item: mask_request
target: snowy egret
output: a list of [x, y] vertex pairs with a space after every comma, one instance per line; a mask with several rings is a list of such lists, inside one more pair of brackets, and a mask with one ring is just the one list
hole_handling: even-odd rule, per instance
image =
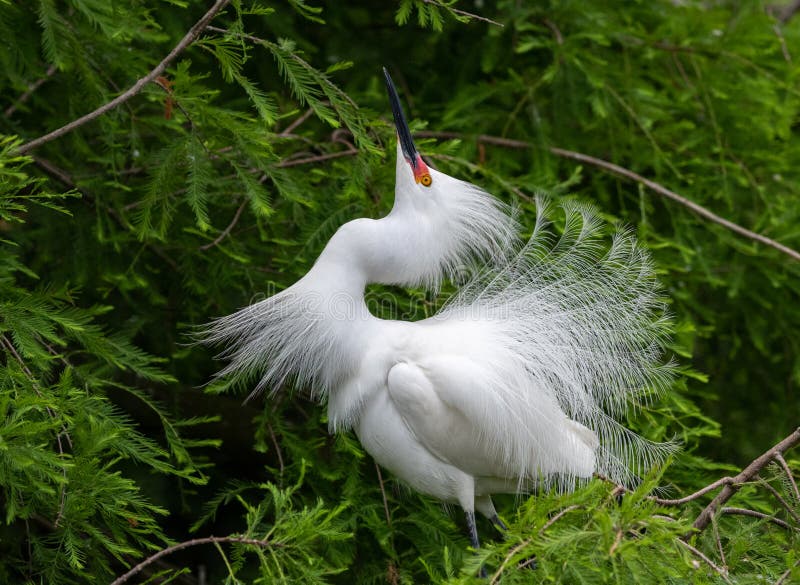
[[[212, 323], [206, 332], [208, 342], [223, 344], [227, 365], [218, 375], [252, 383], [257, 391], [275, 389], [288, 382], [308, 388], [327, 408], [331, 433], [354, 429], [365, 450], [381, 465], [418, 491], [459, 505], [465, 510], [472, 547], [480, 546], [474, 516], [476, 510], [502, 528], [490, 495], [526, 491], [536, 486], [566, 488], [598, 471], [626, 484], [669, 451], [670, 445], [650, 443], [616, 421], [631, 404], [666, 386], [672, 367], [660, 360], [665, 334], [663, 308], [648, 256], [628, 230], [618, 230], [609, 246], [603, 246], [602, 224], [593, 208], [572, 202], [562, 206], [566, 224], [558, 237], [548, 225], [549, 206], [540, 200], [532, 238], [522, 243], [508, 207], [484, 191], [427, 166], [417, 150], [390, 77], [384, 72], [398, 137], [395, 200], [390, 214], [380, 219], [357, 219], [339, 227], [307, 274], [286, 290]], [[368, 283], [434, 286], [464, 264], [482, 264], [482, 269], [432, 318], [414, 322], [378, 319], [369, 312], [363, 295]]]

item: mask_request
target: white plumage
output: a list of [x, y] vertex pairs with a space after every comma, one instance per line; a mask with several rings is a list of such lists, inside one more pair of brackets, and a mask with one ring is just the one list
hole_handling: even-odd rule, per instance
[[[549, 207], [539, 200], [535, 228], [527, 244], [518, 244], [517, 227], [506, 207], [486, 192], [430, 168], [419, 158], [397, 103], [394, 111], [399, 135], [395, 203], [390, 215], [378, 220], [356, 219], [339, 228], [307, 275], [287, 290], [212, 323], [206, 340], [227, 345], [222, 355], [230, 362], [219, 374], [255, 384], [255, 391], [275, 389], [288, 382], [310, 388], [319, 401], [326, 402], [331, 432], [354, 430], [368, 453], [412, 488], [446, 501], [459, 503], [466, 510], [473, 546], [478, 546], [473, 513], [476, 509], [499, 524], [490, 497], [492, 493], [523, 491], [542, 484], [566, 488], [598, 471], [626, 484], [670, 451], [670, 445], [650, 443], [620, 425], [617, 418], [638, 401], [666, 386], [672, 367], [659, 361], [666, 330], [658, 289], [648, 257], [628, 231], [617, 231], [609, 248], [602, 245], [602, 224], [592, 208], [573, 203], [561, 206], [567, 220], [560, 236], [548, 226]], [[478, 263], [484, 268], [434, 317], [414, 323], [375, 318], [364, 303], [364, 288], [369, 283], [433, 286], [462, 267]]]

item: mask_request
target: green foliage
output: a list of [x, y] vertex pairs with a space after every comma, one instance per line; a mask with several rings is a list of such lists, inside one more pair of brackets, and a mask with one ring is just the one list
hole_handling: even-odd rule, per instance
[[[771, 8], [755, 2], [466, 2], [414, 0], [335, 3], [234, 1], [150, 84], [121, 106], [22, 156], [19, 146], [84, 115], [123, 93], [167, 55], [211, 4], [200, 0], [41, 0], [25, 3], [0, 1], [0, 276], [0, 582], [106, 583], [160, 548], [212, 534], [260, 542], [198, 544], [150, 565], [130, 580], [183, 583], [203, 565], [211, 582], [472, 583], [482, 563], [496, 582], [629, 583], [745, 583], [799, 579], [797, 532], [764, 519], [719, 512], [710, 526], [687, 541], [723, 573], [680, 541], [713, 493], [678, 506], [660, 505], [648, 496], [682, 497], [739, 468], [798, 426], [800, 370], [800, 264], [705, 220], [633, 183], [553, 154], [551, 146], [582, 152], [628, 168], [747, 228], [799, 249], [800, 221], [800, 17], [780, 23]], [[357, 216], [378, 217], [392, 206], [394, 140], [379, 68], [389, 66], [406, 100], [414, 129], [449, 133], [417, 141], [431, 163], [456, 176], [475, 182], [518, 206], [523, 225], [535, 217], [529, 197], [539, 191], [593, 201], [609, 221], [631, 223], [654, 256], [676, 324], [671, 348], [683, 373], [670, 392], [628, 421], [653, 440], [676, 438], [683, 448], [672, 462], [624, 497], [599, 479], [570, 493], [498, 498], [501, 515], [511, 528], [503, 539], [481, 520], [482, 551], [470, 552], [460, 513], [408, 491], [376, 468], [352, 434], [328, 437], [324, 411], [305, 399], [310, 388], [242, 402], [243, 395], [208, 382], [220, 365], [205, 349], [189, 345], [194, 327], [288, 286], [304, 274], [337, 226]], [[784, 468], [773, 464], [728, 502], [798, 527], [800, 504]], [[413, 319], [430, 316], [448, 295], [372, 286], [367, 297], [375, 315]], [[535, 557], [536, 569], [518, 566]]]

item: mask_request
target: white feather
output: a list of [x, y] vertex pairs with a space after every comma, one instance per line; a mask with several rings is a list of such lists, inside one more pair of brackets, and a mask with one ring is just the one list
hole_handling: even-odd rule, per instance
[[[289, 289], [211, 324], [206, 340], [228, 345], [221, 356], [231, 361], [218, 375], [255, 383], [255, 390], [276, 389], [288, 381], [311, 389], [320, 400], [327, 400], [331, 430], [355, 429], [368, 453], [415, 488], [471, 510], [477, 502], [487, 514], [494, 508], [474, 498], [494, 492], [526, 489], [536, 482], [565, 487], [597, 470], [628, 484], [672, 449], [671, 445], [649, 443], [616, 422], [634, 404], [667, 386], [672, 367], [659, 361], [666, 334], [664, 310], [649, 259], [628, 230], [618, 230], [608, 250], [603, 247], [601, 220], [592, 208], [571, 203], [562, 206], [567, 221], [560, 237], [548, 226], [548, 206], [539, 200], [535, 230], [526, 245], [514, 246], [516, 226], [506, 207], [480, 189], [432, 170], [432, 187], [415, 184], [399, 155], [396, 198], [391, 214], [381, 220], [356, 220], [340, 227], [308, 274]], [[484, 271], [466, 285], [434, 318], [414, 323], [377, 319], [364, 304], [364, 287], [370, 282], [433, 286], [476, 258], [485, 263]]]

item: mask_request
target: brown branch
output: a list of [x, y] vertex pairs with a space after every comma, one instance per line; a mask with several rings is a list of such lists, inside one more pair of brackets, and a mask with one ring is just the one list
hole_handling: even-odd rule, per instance
[[281, 132], [280, 132], [278, 136], [285, 137], [289, 135], [312, 115], [314, 111], [313, 108], [308, 108], [306, 111], [291, 123]]
[[800, 491], [796, 482], [795, 481], [791, 470], [781, 453], [778, 453], [775, 457], [775, 459], [783, 469], [787, 476], [789, 482], [793, 489], [795, 498], [797, 502], [800, 502]]
[[678, 543], [686, 548], [709, 565], [712, 569], [718, 573], [725, 582], [730, 584], [731, 582], [727, 576], [727, 572], [718, 566], [699, 550], [693, 546], [679, 539], [675, 539]]
[[388, 503], [381, 471], [379, 465], [375, 463], [376, 470], [379, 481], [385, 515], [388, 527], [391, 531], [392, 526]]
[[794, 519], [794, 520], [800, 524], [800, 515], [797, 514], [792, 507], [782, 496], [776, 489], [765, 480], [760, 477], [758, 479], [760, 484], [772, 493], [772, 494], [783, 506], [787, 511]]
[[726, 476], [685, 497], [677, 499], [666, 499], [650, 496], [649, 499], [661, 505], [668, 506], [672, 506], [681, 505], [697, 499], [705, 494], [722, 486], [730, 484], [733, 480], [732, 478]]
[[[796, 260], [800, 261], [800, 252], [767, 237], [747, 229], [719, 216], [673, 191], [628, 169], [607, 161], [581, 153], [556, 147], [549, 147], [548, 150], [555, 155], [599, 167], [616, 175], [633, 181], [646, 187], [660, 195], [680, 204], [701, 217], [722, 226], [731, 231], [746, 238], [771, 247]], [[527, 142], [482, 134], [475, 136], [476, 141], [511, 148], [527, 149], [535, 146]], [[428, 137], [450, 139], [456, 139], [465, 138], [464, 134], [456, 132], [441, 132], [423, 131], [415, 133], [418, 137]]]
[[549, 528], [559, 520], [565, 515], [571, 511], [583, 507], [579, 505], [570, 505], [560, 511], [548, 520], [542, 527], [539, 531], [540, 536]]
[[493, 575], [491, 580], [490, 585], [496, 585], [500, 576], [503, 572], [513, 556], [517, 554], [523, 548], [531, 543], [533, 539], [529, 538], [515, 546], [511, 548], [498, 569]]
[[449, 6], [442, 3], [437, 0], [423, 0], [424, 3], [433, 5], [447, 10], [470, 19], [473, 19], [485, 22], [503, 28], [504, 24], [485, 17]]
[[68, 133], [101, 116], [127, 101], [139, 93], [149, 83], [162, 74], [168, 65], [184, 50], [195, 41], [200, 34], [208, 25], [218, 12], [228, 4], [231, 0], [217, 0], [214, 4], [206, 13], [187, 33], [181, 40], [159, 64], [145, 76], [141, 78], [132, 86], [122, 94], [91, 112], [53, 131], [20, 146], [18, 152], [25, 153]]
[[614, 540], [611, 547], [610, 547], [608, 555], [613, 556], [616, 550], [622, 541], [623, 535], [623, 531], [620, 529], [618, 529]]
[[800, 252], [767, 237], [747, 229], [717, 215], [705, 208], [674, 192], [659, 184], [618, 165], [584, 154], [555, 147], [549, 147], [550, 152], [558, 156], [587, 163], [605, 169], [612, 173], [634, 181], [643, 185], [663, 196], [682, 205], [701, 217], [724, 227], [744, 237], [774, 248], [796, 260], [800, 261]]
[[271, 440], [277, 456], [279, 465], [279, 472], [281, 483], [283, 480], [285, 466], [281, 450], [275, 433], [271, 423], [268, 422], [267, 425]]
[[358, 155], [358, 150], [352, 149], [348, 149], [348, 150], [309, 157], [305, 158], [290, 160], [284, 160], [274, 166], [278, 168], [284, 168], [326, 161], [326, 160], [338, 158], [346, 156]]
[[206, 544], [235, 543], [247, 544], [264, 548], [271, 547], [279, 547], [283, 545], [277, 543], [273, 543], [268, 541], [249, 538], [241, 536], [239, 537], [234, 536], [220, 537], [208, 536], [210, 537], [199, 538], [186, 541], [170, 546], [159, 551], [139, 563], [133, 567], [126, 573], [114, 580], [110, 585], [120, 585], [132, 577], [140, 572], [146, 567], [163, 557], [183, 549], [194, 546]]
[[[738, 490], [741, 486], [755, 478], [766, 465], [784, 452], [800, 443], [800, 427], [770, 449], [753, 461], [728, 483], [723, 488], [717, 496], [701, 512], [693, 524], [694, 531], [702, 531], [709, 523], [716, 510], [728, 501]], [[688, 533], [684, 538], [690, 537], [692, 533]]]
[[57, 70], [56, 65], [51, 65], [46, 71], [44, 76], [29, 85], [25, 92], [21, 94], [19, 98], [14, 102], [5, 110], [4, 114], [8, 119], [13, 115], [20, 105], [24, 104], [38, 88], [54, 75]]
[[726, 514], [747, 516], [766, 520], [788, 530], [797, 530], [786, 522], [778, 518], [755, 510], [735, 507], [722, 507], [721, 513]]
[[781, 24], [785, 25], [800, 9], [800, 0], [795, 0], [784, 7], [780, 14], [778, 18]]
[[782, 585], [788, 578], [796, 567], [800, 566], [800, 559], [798, 559], [793, 566], [783, 573], [779, 579], [775, 583], [775, 585]]
[[247, 199], [245, 199], [239, 207], [228, 226], [211, 242], [203, 245], [199, 247], [200, 250], [205, 251], [217, 245], [228, 236], [237, 223], [247, 203]]

